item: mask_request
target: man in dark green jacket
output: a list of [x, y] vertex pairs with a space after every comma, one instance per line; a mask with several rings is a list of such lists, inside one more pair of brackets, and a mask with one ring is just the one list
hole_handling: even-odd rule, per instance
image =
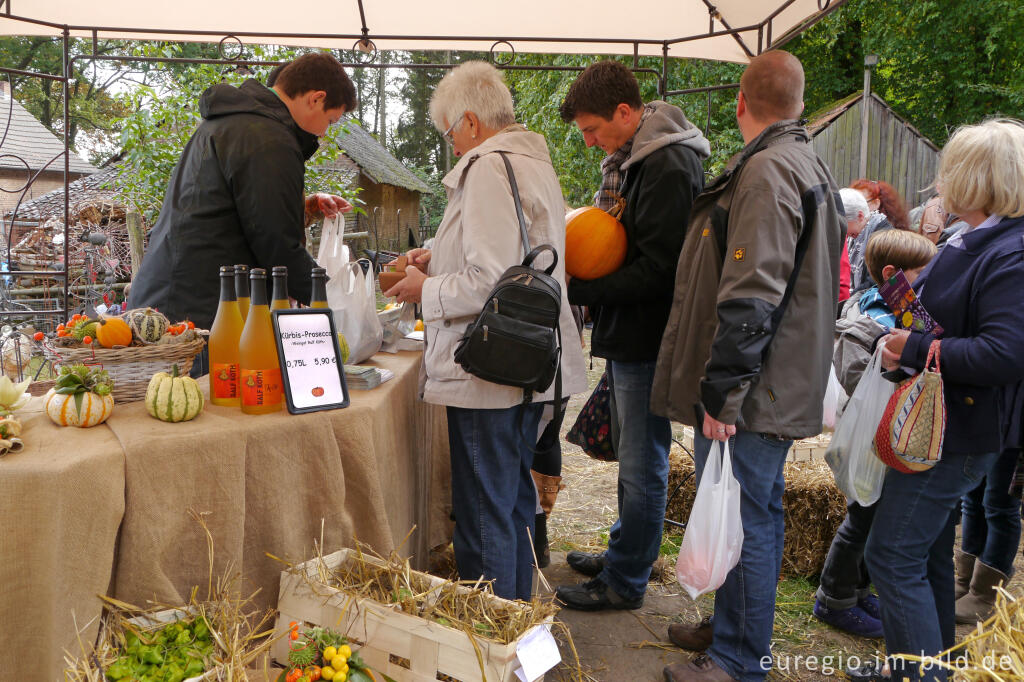
[[622, 63], [604, 60], [588, 67], [573, 84], [559, 112], [564, 120], [575, 122], [588, 146], [599, 146], [608, 155], [602, 163], [603, 184], [594, 202], [606, 210], [621, 202], [624, 207], [620, 216], [628, 240], [624, 264], [613, 274], [587, 281], [572, 278], [567, 292], [570, 303], [588, 306], [595, 321], [591, 342], [593, 355], [605, 358], [612, 408], [612, 439], [620, 465], [618, 484], [619, 517], [611, 529], [607, 551], [601, 554], [569, 553], [568, 562], [574, 569], [594, 579], [579, 585], [559, 587], [557, 597], [570, 608], [585, 610], [640, 608], [652, 566], [659, 554], [666, 500], [669, 450], [671, 435], [669, 420], [651, 413], [648, 406], [661, 336], [669, 314], [675, 270], [693, 200], [703, 186], [702, 160], [709, 156], [709, 143], [677, 107], [658, 101], [643, 105], [635, 77]]
[[305, 249], [304, 217], [306, 213], [331, 215], [352, 208], [342, 198], [319, 194], [303, 198], [304, 164], [318, 148], [318, 137], [356, 105], [355, 89], [340, 63], [327, 53], [313, 53], [298, 58], [282, 70], [271, 89], [252, 79], [237, 87], [221, 83], [206, 90], [199, 101], [203, 121], [192, 136], [174, 170], [158, 220], [150, 234], [148, 248], [129, 295], [129, 307], [155, 306], [173, 321], [189, 319], [202, 329], [211, 326], [219, 299], [218, 267], [243, 263], [256, 267], [288, 266], [290, 297], [307, 304], [311, 294], [311, 270], [317, 264]]

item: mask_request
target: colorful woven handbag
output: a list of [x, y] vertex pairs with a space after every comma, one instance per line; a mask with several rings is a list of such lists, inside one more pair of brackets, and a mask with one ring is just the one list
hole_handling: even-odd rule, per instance
[[891, 397], [877, 428], [875, 436], [875, 450], [878, 456], [886, 465], [905, 473], [926, 471], [936, 464], [941, 458], [946, 418], [943, 384], [940, 369], [940, 341], [935, 339], [930, 346], [924, 369], [921, 373], [903, 382]]
[[617, 457], [612, 440], [611, 424], [610, 392], [606, 373], [604, 374], [581, 410], [576, 421], [565, 436], [567, 442], [580, 446], [590, 457], [602, 461], [616, 461]]

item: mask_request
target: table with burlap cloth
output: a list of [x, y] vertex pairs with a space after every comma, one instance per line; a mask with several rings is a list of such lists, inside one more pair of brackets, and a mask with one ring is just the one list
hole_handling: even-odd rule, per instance
[[[0, 568], [0, 580], [10, 573], [32, 587], [12, 603], [7, 582], [0, 583], [0, 637], [22, 630], [31, 633], [20, 646], [0, 646], [0, 680], [15, 672], [25, 680], [25, 660], [32, 660], [42, 679], [60, 679], [60, 651], [76, 640], [69, 609], [79, 603], [78, 625], [99, 614], [100, 604], [94, 596], [102, 591], [135, 605], [185, 603], [194, 585], [205, 596], [209, 570], [205, 534], [187, 510], [201, 512], [214, 541], [214, 577], [240, 572], [244, 595], [259, 590], [254, 602], [261, 608], [276, 606], [281, 564], [265, 555], [304, 561], [322, 536], [326, 553], [360, 540], [384, 555], [399, 545], [415, 524], [419, 528], [401, 549], [425, 565], [428, 548], [448, 540], [449, 485], [447, 432], [443, 409], [417, 400], [418, 353], [381, 354], [371, 362], [394, 371], [395, 378], [370, 391], [351, 391], [351, 405], [345, 409], [304, 414], [243, 415], [239, 410], [209, 405], [194, 421], [171, 425], [149, 417], [142, 402], [119, 404], [106, 425], [86, 430], [58, 429], [41, 416], [24, 435], [30, 447], [0, 462], [0, 490], [5, 491], [3, 507], [17, 509], [17, 497], [32, 496], [30, 507], [38, 516], [57, 515], [50, 527], [40, 521], [4, 539], [5, 556], [32, 555], [34, 573]], [[49, 459], [36, 445], [43, 433], [48, 443], [62, 442], [95, 473], [91, 479], [62, 467], [30, 488], [27, 473], [21, 485], [2, 488], [10, 463], [33, 470]], [[50, 622], [49, 637], [35, 627]], [[89, 642], [95, 627], [82, 636]], [[47, 613], [36, 613], [39, 603]]]

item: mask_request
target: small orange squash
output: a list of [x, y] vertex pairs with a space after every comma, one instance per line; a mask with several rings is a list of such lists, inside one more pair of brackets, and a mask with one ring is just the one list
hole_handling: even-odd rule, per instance
[[96, 331], [96, 338], [103, 347], [107, 348], [111, 348], [117, 345], [126, 346], [130, 346], [132, 341], [133, 336], [132, 331], [128, 324], [118, 317], [107, 317], [100, 320]]
[[625, 229], [619, 221], [602, 209], [592, 206], [587, 206], [573, 211], [567, 215], [565, 250], [566, 272], [573, 277], [586, 280], [602, 277], [616, 271], [625, 260], [627, 245]]

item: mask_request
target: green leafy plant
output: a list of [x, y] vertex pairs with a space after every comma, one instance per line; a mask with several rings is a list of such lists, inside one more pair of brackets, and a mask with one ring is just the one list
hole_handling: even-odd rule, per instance
[[68, 366], [62, 366], [54, 386], [54, 392], [63, 395], [74, 395], [76, 410], [80, 413], [84, 394], [90, 392], [100, 396], [109, 395], [113, 389], [113, 382], [109, 375], [108, 371], [95, 367], [91, 367], [81, 364], [76, 364]]

